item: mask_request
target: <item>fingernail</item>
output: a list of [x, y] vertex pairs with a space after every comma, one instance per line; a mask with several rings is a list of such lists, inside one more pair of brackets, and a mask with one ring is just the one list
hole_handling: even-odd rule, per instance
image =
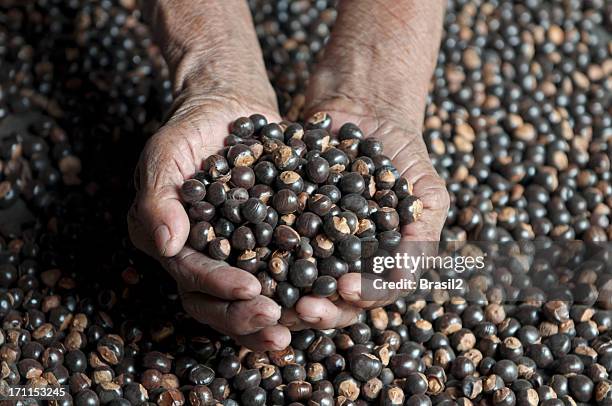
[[322, 320], [321, 319], [320, 317], [315, 317], [303, 315], [299, 315], [300, 319], [301, 319], [309, 323], [316, 324], [314, 323], [318, 323]]
[[341, 293], [342, 298], [346, 301], [356, 301], [360, 300], [360, 298], [359, 294], [353, 291], [347, 291]]
[[282, 349], [284, 348], [280, 348], [278, 344], [275, 341], [271, 340], [265, 340], [264, 342], [264, 346], [270, 351], [278, 351]]
[[166, 245], [170, 239], [170, 233], [169, 228], [165, 225], [160, 225], [155, 229], [154, 233], [154, 237], [156, 245], [161, 255], [165, 256], [167, 249]]
[[277, 320], [275, 320], [266, 315], [260, 314], [255, 316], [254, 316], [252, 320], [253, 324], [258, 327], [267, 327], [267, 326], [276, 324]]
[[236, 288], [232, 290], [232, 294], [236, 299], [243, 300], [248, 300], [254, 298], [255, 294], [252, 290], [252, 289], [245, 287], [241, 287], [243, 288]]

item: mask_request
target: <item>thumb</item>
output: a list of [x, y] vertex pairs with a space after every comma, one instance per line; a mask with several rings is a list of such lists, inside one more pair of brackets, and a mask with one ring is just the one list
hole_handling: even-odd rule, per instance
[[[184, 174], [194, 170], [194, 166], [182, 168], [176, 160], [162, 154], [148, 158], [150, 154], [145, 153], [136, 172], [135, 185], [137, 192], [136, 198], [128, 216], [129, 231], [133, 242], [139, 248], [155, 258], [176, 256], [186, 243], [189, 234], [190, 226], [189, 219], [179, 195], [179, 189], [185, 178]], [[188, 160], [184, 160], [182, 165], [187, 165]]]
[[171, 257], [177, 255], [187, 240], [190, 226], [188, 217], [178, 196], [169, 195], [159, 198], [159, 193], [147, 193], [139, 192], [128, 214], [128, 226], [131, 239], [136, 247], [157, 259], [164, 257]]
[[177, 255], [184, 245], [188, 237], [190, 226], [188, 216], [182, 204], [177, 196], [160, 196], [156, 193], [144, 195], [141, 210], [141, 217], [144, 224], [148, 225], [149, 235], [152, 236], [156, 254], [165, 257], [171, 257]]

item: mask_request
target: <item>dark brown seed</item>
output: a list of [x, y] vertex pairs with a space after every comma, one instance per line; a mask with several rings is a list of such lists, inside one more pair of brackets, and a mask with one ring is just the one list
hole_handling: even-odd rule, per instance
[[256, 180], [254, 171], [250, 167], [244, 166], [239, 166], [231, 169], [231, 175], [230, 182], [234, 187], [243, 188], [248, 190], [254, 186]]
[[209, 185], [206, 195], [206, 201], [210, 203], [214, 206], [219, 206], [226, 201], [227, 187], [225, 183], [219, 182], [214, 182]]
[[256, 245], [260, 247], [265, 247], [271, 243], [273, 235], [273, 228], [270, 224], [263, 222], [265, 223], [260, 223], [255, 226], [254, 235], [256, 241]]
[[419, 220], [422, 214], [423, 210], [423, 204], [421, 200], [416, 197], [412, 196], [408, 196], [399, 202], [397, 209], [400, 218], [400, 222], [403, 226]]
[[237, 144], [230, 147], [227, 153], [227, 159], [231, 167], [244, 166], [252, 166], [255, 161], [255, 158], [253, 153], [249, 147], [243, 144]]
[[328, 258], [333, 254], [334, 250], [334, 245], [333, 241], [323, 234], [318, 234], [311, 242], [313, 249], [313, 253], [315, 257], [320, 258]]
[[328, 161], [321, 157], [314, 157], [309, 160], [305, 166], [305, 172], [308, 179], [315, 183], [321, 183], [325, 182], [329, 175], [330, 171], [330, 167]]
[[300, 160], [294, 149], [288, 146], [281, 146], [273, 151], [272, 156], [273, 161], [277, 168], [281, 171], [293, 171], [299, 166]]
[[320, 217], [327, 215], [331, 209], [333, 205], [332, 200], [327, 196], [323, 194], [316, 194], [311, 196], [308, 200], [307, 205], [308, 210], [309, 210]]
[[257, 182], [263, 184], [268, 185], [272, 185], [279, 172], [278, 171], [273, 163], [268, 161], [259, 161], [254, 167], [254, 171], [256, 178]]
[[323, 228], [327, 237], [333, 241], [339, 241], [344, 239], [351, 235], [351, 229], [348, 223], [347, 218], [341, 216], [327, 215], [323, 224]]
[[255, 248], [256, 242], [255, 235], [249, 227], [245, 226], [241, 226], [235, 229], [232, 235], [231, 244], [232, 248], [239, 250], [239, 251], [252, 250]]
[[322, 222], [321, 218], [317, 215], [313, 213], [309, 212], [305, 212], [300, 214], [296, 221], [295, 226], [296, 231], [302, 236], [310, 238], [314, 238], [320, 231], [322, 227]]
[[264, 221], [267, 215], [267, 209], [265, 204], [260, 200], [256, 198], [250, 198], [242, 204], [241, 208], [241, 212], [244, 219], [254, 224], [258, 224]]
[[231, 132], [239, 137], [245, 138], [250, 136], [254, 133], [255, 129], [254, 123], [252, 122], [250, 118], [246, 117], [240, 117], [234, 121], [231, 127]]
[[221, 237], [217, 237], [211, 241], [208, 245], [208, 253], [211, 258], [219, 260], [224, 260], [228, 258], [231, 252], [231, 245], [229, 241], [225, 238]]
[[330, 135], [328, 131], [323, 129], [310, 129], [306, 128], [302, 139], [310, 150], [322, 151], [328, 148], [330, 141]]
[[255, 273], [259, 269], [259, 265], [256, 252], [251, 250], [246, 250], [239, 255], [236, 259], [236, 266], [241, 269], [248, 271], [246, 272]]
[[352, 212], [360, 219], [366, 218], [369, 214], [369, 207], [367, 202], [365, 198], [360, 195], [356, 194], [349, 194], [342, 197], [339, 205], [343, 210]]
[[327, 297], [331, 296], [336, 292], [337, 286], [337, 282], [335, 278], [327, 275], [323, 275], [318, 277], [315, 281], [312, 287], [312, 291], [314, 295], [322, 297]]
[[262, 184], [257, 184], [251, 188], [248, 197], [260, 199], [264, 204], [268, 204], [271, 198], [274, 194], [273, 190], [270, 186]]
[[282, 350], [274, 351], [267, 352], [271, 362], [276, 366], [281, 368], [291, 364], [295, 364], [295, 350], [290, 346]]
[[401, 176], [395, 183], [393, 190], [400, 201], [404, 199], [413, 193], [413, 187], [412, 183], [405, 178]]
[[344, 260], [348, 262], [355, 261], [361, 257], [362, 253], [361, 244], [361, 240], [357, 237], [353, 235], [349, 235], [348, 237], [343, 239], [336, 244], [336, 253]]
[[196, 222], [199, 221], [210, 221], [214, 218], [215, 214], [215, 207], [210, 203], [205, 201], [201, 201], [193, 204], [189, 209], [189, 216], [191, 220]]
[[396, 208], [398, 203], [398, 198], [394, 192], [390, 190], [383, 190], [375, 193], [374, 198], [380, 207]]
[[365, 183], [362, 175], [356, 172], [349, 172], [342, 177], [338, 185], [340, 189], [343, 194], [352, 194], [350, 193], [361, 194], [365, 189]]
[[182, 406], [185, 402], [184, 396], [180, 390], [176, 389], [172, 389], [161, 393], [156, 403], [160, 406]]
[[281, 282], [286, 280], [288, 274], [289, 266], [286, 260], [279, 257], [275, 257], [270, 259], [268, 263], [268, 271], [270, 274], [276, 281]]
[[319, 129], [330, 130], [332, 126], [332, 120], [331, 116], [327, 113], [323, 112], [316, 112], [311, 117], [306, 120], [306, 130], [315, 129]]
[[270, 123], [261, 128], [261, 133], [262, 137], [266, 137], [274, 140], [278, 140], [283, 141], [284, 139], [283, 129], [282, 128], [279, 124], [275, 123]]
[[215, 234], [214, 229], [211, 224], [206, 221], [201, 221], [191, 226], [190, 232], [188, 241], [190, 246], [196, 250], [200, 251], [204, 250], [210, 241], [211, 241], [216, 237]]
[[278, 190], [283, 189], [290, 189], [297, 194], [303, 191], [304, 185], [304, 181], [300, 175], [296, 172], [292, 171], [285, 171], [280, 174], [276, 180], [276, 186]]
[[230, 169], [229, 165], [227, 161], [223, 156], [214, 154], [208, 157], [204, 160], [203, 171], [209, 176], [212, 181], [216, 181], [225, 177], [229, 173]]
[[338, 137], [340, 140], [351, 139], [364, 140], [364, 135], [362, 131], [358, 126], [353, 123], [344, 123], [340, 128], [338, 133]]
[[279, 214], [283, 215], [287, 214], [294, 213], [298, 210], [298, 197], [292, 190], [288, 189], [282, 189], [273, 196], [272, 205], [276, 210]]
[[279, 248], [285, 250], [292, 250], [297, 247], [300, 242], [300, 235], [292, 228], [288, 226], [284, 225], [279, 225], [274, 231], [274, 235], [273, 240], [275, 245]]
[[272, 298], [276, 295], [277, 281], [272, 278], [268, 272], [262, 271], [257, 274], [257, 278], [261, 286], [261, 295]]
[[102, 359], [112, 365], [118, 364], [123, 358], [124, 352], [124, 348], [123, 341], [118, 335], [108, 334], [99, 341], [97, 345], [97, 349]]
[[312, 387], [310, 383], [305, 381], [294, 381], [288, 383], [287, 388], [287, 395], [288, 399], [292, 401], [297, 402], [301, 400], [305, 400], [310, 398], [312, 391]]
[[215, 404], [215, 400], [212, 391], [207, 386], [203, 385], [196, 385], [190, 390], [189, 395], [189, 401], [191, 405], [196, 406], [211, 406]]
[[180, 191], [181, 199], [185, 202], [190, 204], [195, 203], [200, 201], [205, 198], [206, 193], [206, 189], [205, 185], [201, 182], [195, 179], [189, 179], [182, 184]]
[[358, 382], [353, 378], [349, 375], [340, 375], [335, 379], [334, 385], [336, 389], [336, 393], [340, 396], [352, 401], [356, 401], [360, 394], [360, 386]]
[[277, 285], [276, 294], [276, 298], [281, 305], [286, 308], [292, 308], [298, 300], [300, 296], [299, 291], [296, 287], [287, 282], [281, 282]]
[[41, 364], [37, 361], [32, 359], [25, 359], [18, 362], [18, 369], [21, 376], [26, 379], [31, 379], [36, 378], [41, 376], [43, 372], [43, 368]]
[[314, 341], [308, 348], [308, 356], [311, 360], [315, 362], [319, 362], [328, 356], [335, 352], [335, 345], [329, 337], [321, 336]]
[[394, 208], [388, 207], [381, 207], [379, 210], [373, 213], [372, 218], [376, 225], [376, 229], [382, 231], [388, 231], [397, 229], [400, 223], [400, 217], [398, 213]]
[[377, 189], [382, 190], [392, 189], [396, 182], [396, 177], [394, 172], [391, 167], [383, 167], [375, 171], [375, 180]]
[[496, 391], [493, 395], [493, 404], [496, 406], [514, 406], [516, 403], [516, 398], [514, 392], [508, 388], [504, 387]]
[[318, 274], [316, 266], [310, 261], [305, 259], [299, 259], [294, 262], [290, 267], [288, 276], [290, 281], [292, 285], [298, 288], [306, 288], [311, 287], [317, 278]]
[[348, 156], [344, 152], [337, 148], [330, 147], [321, 154], [321, 157], [327, 160], [330, 166], [330, 176], [337, 176], [337, 180], [332, 182], [329, 178], [327, 183], [336, 183], [341, 177], [343, 172], [347, 169], [350, 162]]
[[373, 157], [382, 154], [383, 150], [382, 142], [377, 139], [373, 138], [367, 138], [361, 142], [359, 149], [362, 154], [369, 157]]
[[292, 123], [287, 126], [287, 127], [284, 132], [285, 141], [294, 140], [300, 140], [302, 139], [304, 134], [304, 130], [302, 126], [298, 123]]

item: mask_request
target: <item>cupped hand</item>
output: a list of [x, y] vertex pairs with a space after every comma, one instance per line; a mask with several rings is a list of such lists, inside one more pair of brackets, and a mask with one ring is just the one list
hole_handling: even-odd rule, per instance
[[160, 261], [176, 281], [186, 312], [196, 319], [235, 339], [239, 343], [255, 350], [278, 350], [286, 347], [290, 341], [290, 334], [286, 327], [277, 324], [281, 314], [280, 307], [272, 300], [260, 294], [261, 284], [252, 274], [221, 261], [214, 260], [186, 245], [190, 229], [189, 219], [178, 193], [182, 183], [200, 169], [204, 158], [221, 150], [229, 125], [235, 118], [256, 113], [263, 113], [269, 121], [280, 121], [274, 108], [263, 108], [252, 103], [242, 106], [237, 99], [189, 96], [177, 101], [177, 107], [169, 120], [147, 143], [141, 155], [135, 176], [136, 197], [128, 216], [129, 233], [132, 240], [137, 247]]
[[[372, 113], [372, 109], [363, 106], [350, 100], [343, 98], [317, 105], [309, 112], [324, 111], [332, 116], [332, 132], [337, 132], [342, 124], [349, 122], [357, 124], [367, 137], [376, 137], [384, 143], [384, 154], [391, 158], [399, 173], [413, 184], [413, 194], [423, 202], [423, 210], [420, 219], [401, 228], [402, 240], [398, 251], [416, 255], [430, 255], [435, 253], [440, 236], [449, 208], [449, 196], [443, 180], [439, 177], [432, 164], [419, 129], [413, 128], [403, 120]], [[338, 280], [338, 292], [341, 299], [334, 302], [328, 299], [309, 296], [300, 299], [294, 309], [284, 312], [281, 322], [287, 325], [292, 329], [345, 327], [357, 321], [359, 314], [362, 310], [386, 305], [396, 300], [404, 292], [394, 289], [377, 290], [372, 288], [372, 279], [365, 278], [359, 273], [348, 273]], [[406, 269], [394, 269], [388, 277], [393, 280], [408, 279], [414, 280], [418, 276]]]

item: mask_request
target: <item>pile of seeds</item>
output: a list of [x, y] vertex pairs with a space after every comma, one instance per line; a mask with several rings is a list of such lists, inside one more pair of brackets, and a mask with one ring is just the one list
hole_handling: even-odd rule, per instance
[[559, 240], [582, 239], [592, 241], [612, 241], [611, 215], [612, 199], [610, 140], [612, 136], [612, 116], [610, 111], [612, 60], [610, 56], [610, 36], [603, 31], [611, 11], [602, 1], [554, 3], [529, 1], [519, 4], [504, 1], [466, 3], [449, 8], [446, 18], [446, 32], [435, 73], [424, 132], [438, 170], [447, 180], [452, 202], [448, 223], [450, 231], [467, 232], [468, 238], [489, 241], [546, 237]]
[[388, 156], [383, 154], [383, 142], [374, 138], [366, 138], [360, 128], [350, 122], [341, 126], [337, 138], [331, 135], [332, 118], [325, 113], [315, 114], [304, 126], [297, 123], [268, 123], [264, 116], [257, 114], [236, 119], [232, 125], [228, 141], [230, 145], [222, 155], [212, 155], [205, 159], [201, 170], [183, 184], [180, 191], [192, 222], [188, 243], [196, 250], [207, 253], [209, 257], [227, 262], [256, 275], [262, 286], [263, 295], [276, 299], [285, 308], [293, 307], [302, 294], [311, 293], [319, 297], [336, 297], [337, 279], [349, 272], [361, 272], [371, 268], [364, 265], [375, 256], [386, 256], [396, 251], [401, 241], [400, 227], [419, 220], [424, 204], [412, 194], [412, 184], [400, 175]]
[[[305, 330], [294, 334], [289, 348], [267, 353], [245, 351], [184, 317], [149, 326], [129, 313], [124, 306], [131, 302], [148, 305], [132, 295], [155, 292], [160, 280], [138, 281], [138, 274], [129, 266], [122, 273], [121, 298], [113, 290], [101, 289], [94, 298], [81, 295], [76, 280], [53, 268], [37, 274], [39, 260], [51, 254], [26, 240], [11, 240], [2, 245], [8, 262], [0, 267], [2, 331], [0, 338], [1, 391], [16, 383], [38, 386], [68, 384], [76, 405], [101, 404], [140, 404], [148, 400], [164, 405], [181, 404], [234, 404], [257, 405], [312, 401], [321, 404], [362, 404], [366, 402], [418, 405], [490, 402], [496, 405], [590, 403], [609, 404], [612, 394], [609, 377], [612, 366], [612, 355], [610, 286], [596, 289], [592, 281], [610, 274], [612, 250], [572, 243], [568, 245], [523, 243], [489, 244], [487, 250], [496, 253], [500, 266], [484, 273], [467, 272], [466, 282], [480, 295], [458, 294], [441, 300], [439, 295], [426, 300], [415, 297], [401, 299], [384, 309], [378, 308], [365, 312], [357, 323], [342, 330]], [[156, 310], [164, 314], [181, 314], [169, 296], [165, 308]], [[520, 296], [507, 297], [513, 286]], [[528, 273], [525, 264], [534, 264]]]
[[[131, 200], [131, 174], [143, 142], [154, 132], [171, 97], [165, 68], [132, 1], [11, 0], [0, 3], [0, 250], [0, 392], [10, 385], [69, 385], [74, 404], [265, 404], [456, 404], [533, 405], [612, 404], [612, 301], [612, 253], [604, 241], [611, 240], [610, 118], [610, 7], [605, 1], [450, 1], [445, 22], [446, 30], [432, 86], [424, 133], [435, 166], [447, 181], [453, 204], [443, 238], [453, 241], [449, 251], [492, 257], [485, 270], [430, 270], [426, 276], [434, 282], [461, 277], [466, 283], [451, 290], [421, 291], [390, 306], [366, 311], [358, 324], [344, 330], [306, 331], [294, 334], [290, 349], [265, 354], [250, 352], [185, 316], [169, 276], [129, 245], [124, 217]], [[278, 91], [282, 109], [292, 121], [298, 118], [310, 64], [316, 60], [336, 15], [331, 2], [318, 0], [280, 1], [251, 1], [269, 73]], [[589, 244], [562, 243], [573, 238], [585, 239]], [[520, 239], [534, 239], [533, 243], [512, 243]]]

